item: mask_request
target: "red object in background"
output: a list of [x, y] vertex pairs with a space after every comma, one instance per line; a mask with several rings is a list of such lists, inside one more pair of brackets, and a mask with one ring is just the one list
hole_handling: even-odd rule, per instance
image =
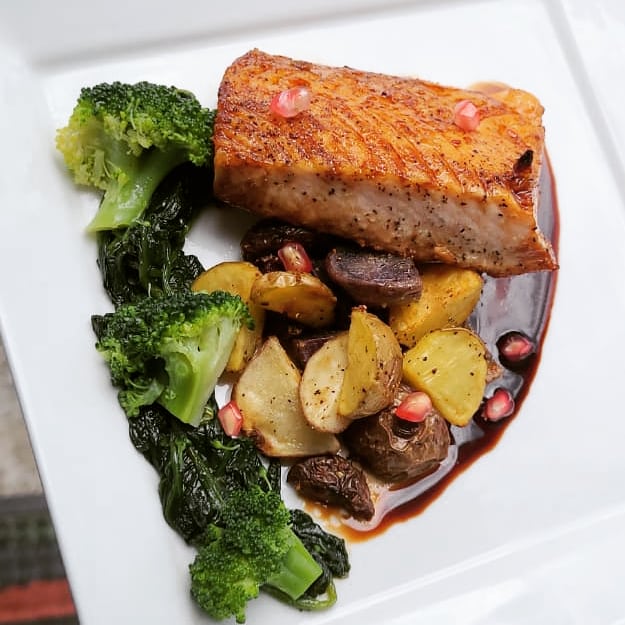
[[68, 582], [65, 578], [57, 580], [37, 580], [24, 584], [8, 586], [0, 589], [0, 624], [5, 625], [11, 624], [43, 622], [64, 617], [76, 617], [76, 612]]

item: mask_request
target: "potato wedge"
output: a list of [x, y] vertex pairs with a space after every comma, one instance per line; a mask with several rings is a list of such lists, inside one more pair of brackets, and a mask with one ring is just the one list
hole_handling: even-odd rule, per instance
[[374, 314], [367, 312], [366, 307], [357, 307], [352, 310], [348, 338], [348, 361], [339, 399], [338, 415], [354, 419], [377, 413], [390, 404], [400, 383], [402, 374], [402, 354], [400, 346], [390, 327]]
[[312, 274], [283, 271], [275, 271], [264, 274], [255, 280], [252, 288], [251, 299], [255, 304], [269, 310], [284, 314], [290, 318], [307, 326], [319, 328], [328, 326], [333, 322], [336, 302], [336, 298], [330, 289], [322, 282]]
[[419, 300], [394, 305], [389, 308], [389, 324], [401, 344], [409, 348], [415, 345], [420, 338], [432, 330], [450, 327], [459, 327], [465, 322], [479, 301], [483, 284], [482, 278], [476, 271], [443, 265], [430, 265], [421, 269], [422, 291]]
[[217, 290], [223, 290], [240, 296], [247, 305], [254, 320], [254, 328], [241, 327], [226, 367], [227, 372], [240, 372], [253, 356], [261, 341], [265, 317], [265, 310], [249, 300], [253, 283], [262, 274], [258, 268], [249, 262], [239, 261], [227, 261], [218, 264], [206, 270], [196, 278], [192, 285], [192, 290], [211, 292]]
[[348, 361], [348, 332], [343, 332], [328, 340], [308, 359], [302, 377], [300, 385], [300, 399], [304, 415], [309, 424], [316, 430], [324, 432], [339, 433], [346, 429], [353, 419], [338, 415], [339, 398]]
[[276, 337], [269, 337], [249, 363], [234, 386], [232, 396], [243, 416], [242, 431], [254, 440], [258, 448], [269, 457], [300, 457], [328, 453], [337, 453], [341, 444], [333, 434], [318, 432], [311, 428], [304, 416], [299, 398], [300, 372], [290, 359]]
[[421, 338], [416, 345], [405, 353], [403, 363], [403, 373], [405, 381], [416, 389], [428, 393], [434, 406], [448, 422], [458, 426], [464, 426], [469, 422], [480, 406], [486, 386], [487, 364], [484, 344], [478, 336], [466, 328], [449, 328], [432, 331]]

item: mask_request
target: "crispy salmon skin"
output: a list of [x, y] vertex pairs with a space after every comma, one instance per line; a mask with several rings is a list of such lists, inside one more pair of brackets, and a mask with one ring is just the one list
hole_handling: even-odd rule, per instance
[[[234, 61], [225, 72], [219, 90], [214, 133], [215, 161], [214, 192], [219, 199], [262, 216], [276, 217], [292, 223], [351, 239], [360, 245], [408, 256], [422, 262], [436, 261], [472, 268], [498, 277], [557, 268], [552, 246], [539, 230], [536, 218], [539, 176], [544, 152], [543, 106], [531, 93], [508, 88], [492, 94], [447, 87], [413, 78], [397, 77], [342, 67], [331, 67], [252, 50]], [[313, 96], [307, 109], [289, 119], [271, 113], [270, 102], [277, 93], [295, 86], [307, 86]], [[464, 131], [454, 123], [454, 106], [462, 100], [469, 100], [479, 109], [480, 123], [474, 131]]]

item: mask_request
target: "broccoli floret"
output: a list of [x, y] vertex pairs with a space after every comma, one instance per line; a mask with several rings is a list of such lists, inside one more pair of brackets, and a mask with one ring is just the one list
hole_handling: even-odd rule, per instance
[[114, 312], [92, 317], [92, 325], [97, 337], [96, 347], [101, 352], [109, 366], [113, 384], [120, 388], [119, 400], [129, 418], [138, 415], [140, 407], [157, 402], [182, 421], [196, 426], [201, 422], [205, 407], [227, 362], [237, 334], [242, 324], [251, 326], [253, 322], [248, 309], [240, 297], [221, 291], [210, 293], [197, 293], [187, 290], [165, 296], [144, 298], [133, 304], [124, 304]]
[[272, 490], [266, 491], [259, 486], [253, 486], [248, 489], [233, 491], [223, 507], [219, 523], [209, 525], [199, 546], [196, 558], [190, 566], [191, 580], [191, 593], [198, 605], [212, 617], [219, 620], [234, 616], [238, 623], [244, 623], [246, 605], [248, 601], [257, 597], [261, 588], [275, 588], [294, 600], [301, 596], [322, 573], [322, 569], [290, 527], [290, 514], [278, 493]]
[[174, 167], [188, 161], [198, 166], [209, 165], [212, 160], [212, 129], [215, 111], [203, 108], [193, 94], [187, 91], [143, 81], [135, 84], [117, 82], [100, 84], [82, 89], [67, 126], [58, 130], [56, 144], [76, 182], [101, 189], [104, 193], [98, 212], [87, 228], [91, 231], [109, 230], [128, 225], [142, 214], [157, 186]]

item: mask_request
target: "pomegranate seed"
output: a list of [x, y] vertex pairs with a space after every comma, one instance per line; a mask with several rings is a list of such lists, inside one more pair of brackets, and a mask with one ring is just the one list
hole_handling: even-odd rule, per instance
[[482, 412], [483, 418], [490, 421], [497, 421], [510, 416], [513, 414], [515, 407], [515, 402], [511, 392], [504, 388], [497, 388], [491, 397], [486, 400]]
[[535, 354], [535, 344], [526, 336], [519, 332], [510, 332], [500, 337], [497, 342], [497, 346], [501, 360], [506, 364], [514, 365], [524, 363], [530, 357]]
[[454, 123], [463, 130], [470, 131], [476, 130], [480, 122], [479, 112], [476, 106], [468, 100], [459, 101], [454, 108]]
[[294, 117], [305, 110], [310, 106], [311, 98], [311, 94], [310, 90], [303, 86], [299, 86], [284, 90], [274, 96], [270, 104], [270, 109], [272, 113], [280, 117], [287, 118]]
[[422, 422], [431, 413], [433, 408], [431, 399], [427, 393], [419, 391], [415, 391], [406, 396], [395, 410], [395, 415], [401, 419], [415, 423]]
[[241, 431], [242, 423], [242, 415], [236, 403], [231, 400], [218, 411], [218, 418], [225, 433], [231, 437], [237, 437]]
[[312, 262], [303, 246], [297, 242], [287, 242], [279, 249], [277, 253], [284, 267], [287, 271], [291, 271], [303, 273], [308, 273], [312, 271], [313, 267]]

